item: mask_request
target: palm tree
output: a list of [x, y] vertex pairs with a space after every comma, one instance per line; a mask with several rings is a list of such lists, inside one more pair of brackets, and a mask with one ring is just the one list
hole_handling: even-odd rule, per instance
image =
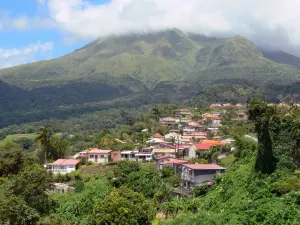
[[45, 162], [47, 162], [47, 157], [52, 156], [51, 147], [51, 145], [50, 140], [52, 135], [52, 131], [47, 127], [42, 127], [39, 132], [37, 138], [36, 136], [36, 141], [40, 142], [45, 152]]
[[156, 121], [159, 121], [160, 116], [160, 112], [158, 107], [156, 106], [152, 108], [152, 112], [155, 117]]

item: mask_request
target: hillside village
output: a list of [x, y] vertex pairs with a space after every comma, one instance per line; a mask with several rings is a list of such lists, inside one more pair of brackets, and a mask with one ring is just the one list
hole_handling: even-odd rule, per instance
[[[199, 184], [212, 182], [215, 175], [224, 172], [226, 168], [218, 165], [220, 160], [227, 157], [234, 150], [233, 139], [230, 135], [226, 135], [219, 129], [223, 124], [230, 122], [231, 125], [248, 123], [245, 109], [245, 105], [239, 104], [234, 105], [227, 103], [225, 104], [212, 104], [206, 112], [200, 113], [195, 109], [184, 108], [175, 110], [167, 117], [158, 117], [157, 120], [160, 125], [166, 128], [164, 133], [155, 132], [151, 134], [147, 128], [141, 130], [140, 133], [147, 135], [149, 138], [143, 141], [142, 145], [134, 149], [118, 150], [101, 149], [96, 147], [85, 149], [66, 159], [59, 159], [52, 163], [48, 163], [45, 167], [54, 174], [66, 174], [78, 169], [82, 161], [91, 164], [106, 164], [117, 163], [123, 160], [135, 161], [140, 163], [155, 162], [155, 166], [156, 170], [160, 170], [167, 166], [172, 167], [175, 174], [181, 178], [182, 182], [182, 187], [187, 190], [191, 190]], [[116, 141], [124, 144], [127, 142], [117, 139]], [[58, 183], [56, 186], [62, 185]]]
[[[18, 224], [64, 225], [79, 224], [167, 224], [242, 224], [246, 224], [250, 220], [259, 225], [263, 220], [268, 224], [284, 224], [285, 218], [290, 218], [294, 222], [289, 224], [298, 224], [298, 217], [292, 213], [300, 212], [300, 204], [297, 203], [300, 184], [299, 170], [300, 166], [299, 146], [300, 140], [299, 105], [294, 101], [287, 101], [280, 104], [267, 104], [263, 99], [254, 99], [246, 105], [226, 103], [222, 104], [181, 106], [169, 104], [163, 105], [152, 105], [143, 111], [136, 111], [135, 115], [122, 110], [118, 112], [122, 118], [121, 122], [115, 122], [116, 127], [100, 130], [80, 131], [78, 124], [74, 124], [77, 129], [63, 130], [56, 121], [43, 127], [27, 126], [24, 133], [11, 133], [0, 142], [1, 161], [0, 204], [0, 220], [9, 225], [12, 220]], [[13, 127], [16, 132], [23, 127]]]

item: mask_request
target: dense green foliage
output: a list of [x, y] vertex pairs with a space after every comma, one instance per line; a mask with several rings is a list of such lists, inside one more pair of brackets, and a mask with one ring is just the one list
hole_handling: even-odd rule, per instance
[[253, 97], [265, 97], [274, 102], [279, 94], [299, 92], [299, 70], [295, 67], [276, 63], [263, 57], [260, 51], [248, 40], [239, 36], [226, 39], [209, 38], [194, 34], [186, 34], [176, 29], [159, 32], [137, 35], [130, 35], [118, 37], [112, 37], [102, 40], [97, 40], [70, 54], [56, 59], [0, 70], [0, 127], [28, 122], [45, 120], [51, 118], [65, 119], [93, 112], [123, 108], [127, 110], [150, 104], [171, 102], [180, 104], [185, 100], [193, 98], [197, 101], [209, 103], [217, 101], [226, 102], [244, 102]]
[[[254, 122], [258, 138], [258, 143], [255, 142], [253, 138], [236, 136], [235, 145], [235, 160], [228, 168], [225, 174], [215, 179], [215, 184], [210, 191], [205, 187], [200, 187], [194, 190], [204, 196], [199, 198], [195, 205], [196, 210], [193, 214], [184, 209], [180, 210], [179, 216], [172, 220], [164, 221], [161, 224], [183, 224], [181, 225], [221, 224], [299, 224], [300, 217], [299, 190], [300, 181], [299, 172], [294, 168], [298, 168], [299, 146], [299, 108], [288, 105], [284, 105], [268, 107], [264, 101], [256, 99], [248, 105], [249, 117]], [[185, 205], [184, 200], [181, 204]]]
[[154, 205], [141, 194], [126, 188], [121, 188], [117, 190], [112, 190], [108, 195], [105, 200], [95, 205], [94, 210], [94, 218], [97, 225], [115, 224], [126, 225], [143, 225], [150, 225], [155, 215], [155, 210]]

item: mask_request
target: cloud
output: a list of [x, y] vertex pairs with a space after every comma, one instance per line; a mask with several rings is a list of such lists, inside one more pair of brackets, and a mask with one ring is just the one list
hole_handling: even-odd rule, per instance
[[23, 31], [37, 29], [41, 29], [54, 28], [56, 23], [53, 21], [46, 15], [38, 15], [30, 17], [25, 15], [23, 16], [13, 16], [10, 12], [6, 11], [0, 11], [0, 32], [3, 31], [7, 30], [11, 31], [12, 30]]
[[33, 44], [17, 49], [18, 48], [8, 49], [1, 49], [0, 47], [0, 68], [5, 68], [14, 66], [22, 64], [29, 63], [39, 60], [43, 59], [47, 59], [48, 57], [47, 53], [49, 53], [53, 48], [54, 43], [50, 42], [42, 43], [40, 41], [35, 44]]
[[[56, 25], [60, 29], [70, 35], [83, 40], [90, 40], [98, 37], [119, 34], [124, 34], [128, 32], [141, 32], [153, 30], [158, 30], [170, 28], [178, 28], [184, 31], [201, 33], [210, 36], [229, 36], [237, 34], [245, 36], [256, 42], [266, 43], [270, 46], [300, 46], [300, 28], [298, 24], [300, 20], [300, 0], [294, 0], [217, 0], [120, 0], [112, 0], [104, 4], [97, 4], [84, 0], [43, 0], [44, 4], [48, 7], [50, 18]], [[278, 43], [278, 40], [284, 41], [284, 43]]]
[[18, 30], [27, 30], [30, 26], [30, 22], [29, 18], [25, 17], [21, 17], [19, 18], [13, 19], [11, 22], [12, 27], [16, 28]]

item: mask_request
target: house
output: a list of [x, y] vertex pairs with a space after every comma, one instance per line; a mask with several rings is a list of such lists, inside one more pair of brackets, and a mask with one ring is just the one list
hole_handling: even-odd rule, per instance
[[195, 186], [205, 182], [209, 182], [213, 180], [214, 176], [221, 173], [226, 169], [216, 164], [182, 164], [182, 167], [181, 178], [184, 182], [184, 187], [187, 189], [193, 189]]
[[155, 133], [153, 136], [153, 138], [162, 139], [164, 139], [164, 135], [163, 137], [160, 133]]
[[222, 107], [227, 108], [232, 107], [232, 104], [230, 103], [226, 103], [222, 105], [224, 106]]
[[146, 140], [146, 143], [153, 143], [151, 144], [156, 143], [165, 143], [167, 142], [159, 138], [149, 138], [147, 142]]
[[215, 103], [217, 104], [211, 104], [210, 108], [216, 108], [221, 107], [221, 104]]
[[154, 159], [156, 163], [156, 170], [160, 170], [160, 163], [167, 161], [169, 161], [171, 159], [176, 159], [174, 157], [170, 156], [164, 156], [155, 158]]
[[75, 189], [75, 188], [70, 186], [70, 185], [63, 183], [53, 183], [53, 187], [51, 191], [53, 191], [57, 193], [65, 193], [70, 191], [74, 191]]
[[121, 160], [125, 160], [136, 161], [135, 154], [139, 153], [137, 152], [139, 151], [121, 151]]
[[87, 151], [88, 159], [89, 162], [99, 163], [104, 164], [109, 162], [112, 161], [116, 162], [121, 160], [121, 154], [119, 150], [103, 150], [96, 148], [92, 148]]
[[245, 107], [245, 106], [239, 103], [235, 105], [236, 107], [236, 108], [240, 109]]
[[163, 117], [165, 118], [160, 118], [159, 121], [160, 124], [169, 126], [177, 123], [177, 120], [175, 118], [169, 117]]
[[59, 159], [52, 163], [48, 163], [46, 166], [47, 171], [51, 172], [54, 174], [66, 174], [76, 170], [80, 161], [75, 159]]
[[215, 117], [211, 119], [212, 123], [213, 128], [214, 127], [217, 127], [221, 125], [221, 118], [219, 117]]
[[210, 150], [210, 148], [214, 146], [223, 145], [227, 144], [228, 143], [224, 142], [213, 140], [205, 140], [200, 143], [195, 143], [193, 148], [191, 147], [189, 151], [189, 158], [197, 158], [197, 152], [202, 151], [206, 151]]
[[176, 110], [175, 111], [175, 117], [185, 117], [193, 115], [192, 114], [189, 109], [178, 109]]
[[164, 136], [165, 140], [176, 140], [180, 139], [180, 137], [181, 135], [174, 132], [170, 132], [172, 133], [169, 133]]
[[214, 136], [213, 139], [216, 140], [220, 141], [221, 140], [221, 136]]
[[154, 158], [165, 156], [170, 156], [175, 157], [176, 155], [176, 149], [174, 148], [163, 148], [159, 149], [153, 149], [152, 152]]
[[207, 139], [207, 138], [206, 136], [198, 135], [194, 135], [192, 136], [183, 136], [181, 137], [181, 141], [188, 142], [192, 142], [199, 141]]
[[193, 151], [193, 147], [194, 145], [190, 143], [191, 144], [179, 144], [175, 145], [175, 146], [177, 150], [177, 156], [185, 158], [185, 157], [189, 157], [189, 152], [192, 151]]
[[156, 144], [152, 144], [151, 147], [152, 148], [159, 148], [164, 149], [162, 148], [171, 149], [175, 149], [175, 146], [170, 144], [164, 143], [154, 143]]
[[169, 160], [162, 162], [160, 162], [158, 167], [159, 169], [159, 170], [166, 166], [171, 166], [173, 169], [175, 174], [181, 174], [182, 172], [182, 164], [188, 163], [188, 161], [187, 160], [179, 159], [170, 158]]
[[136, 161], [141, 162], [145, 161], [149, 161], [153, 159], [153, 156], [151, 152], [139, 152], [135, 154], [135, 157]]

